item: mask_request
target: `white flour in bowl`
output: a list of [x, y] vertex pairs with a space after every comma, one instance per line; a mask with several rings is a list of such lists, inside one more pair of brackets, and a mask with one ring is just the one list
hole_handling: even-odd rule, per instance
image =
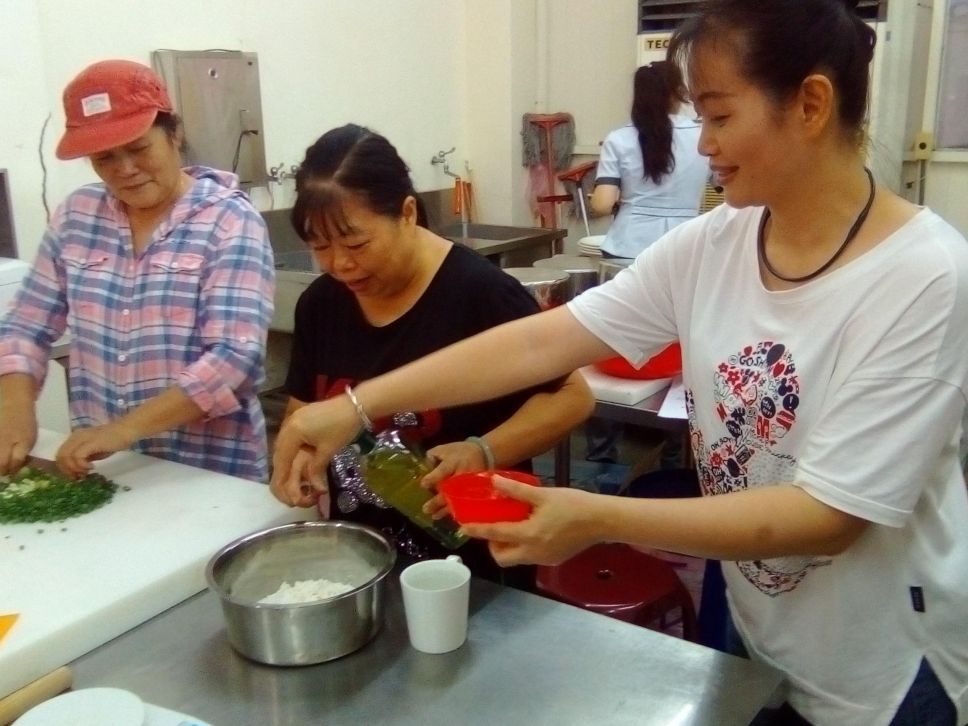
[[326, 579], [299, 580], [292, 583], [284, 581], [275, 592], [259, 600], [258, 604], [299, 604], [317, 601], [337, 596], [352, 590], [353, 586], [340, 582], [331, 581]]

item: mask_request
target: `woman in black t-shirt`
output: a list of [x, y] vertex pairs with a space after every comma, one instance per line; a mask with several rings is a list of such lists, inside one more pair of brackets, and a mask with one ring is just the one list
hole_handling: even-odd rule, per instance
[[[536, 302], [521, 284], [482, 257], [429, 231], [405, 163], [385, 138], [359, 126], [349, 125], [327, 132], [308, 149], [296, 178], [297, 199], [292, 212], [292, 225], [309, 246], [324, 273], [301, 296], [296, 307], [292, 354], [287, 383], [289, 414], [308, 403], [346, 394], [347, 388], [489, 328], [539, 311]], [[513, 394], [493, 401], [450, 409], [400, 413], [391, 420], [375, 422], [375, 428], [397, 427], [426, 450], [436, 466], [424, 481], [431, 485], [454, 473], [498, 467], [530, 471], [530, 457], [547, 450], [589, 415], [595, 401], [581, 376], [575, 373], [554, 384]], [[373, 494], [354, 466], [330, 467], [328, 494], [320, 497], [320, 509], [331, 517], [365, 522], [383, 530], [405, 556], [419, 558], [448, 555], [434, 540]], [[502, 573], [481, 543], [471, 542], [457, 551], [475, 574], [529, 588], [531, 572]], [[321, 476], [311, 492], [273, 491], [286, 504], [305, 506], [328, 490]]]

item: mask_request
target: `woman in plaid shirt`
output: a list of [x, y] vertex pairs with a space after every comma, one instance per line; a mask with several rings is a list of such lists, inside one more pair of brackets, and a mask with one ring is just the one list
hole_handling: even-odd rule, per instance
[[84, 186], [70, 195], [55, 211], [33, 267], [0, 326], [0, 474], [18, 470], [37, 439], [35, 399], [42, 385], [51, 344], [69, 327], [72, 335], [69, 378], [73, 432], [57, 453], [58, 465], [71, 476], [82, 476], [93, 461], [125, 448], [261, 482], [267, 478], [266, 426], [256, 392], [264, 376], [265, 347], [274, 291], [273, 261], [264, 222], [238, 186], [234, 175], [202, 167], [181, 168], [181, 127], [159, 76], [141, 64], [113, 59], [89, 66], [67, 86], [63, 95], [67, 129], [55, 152], [61, 160], [86, 156], [103, 183]]

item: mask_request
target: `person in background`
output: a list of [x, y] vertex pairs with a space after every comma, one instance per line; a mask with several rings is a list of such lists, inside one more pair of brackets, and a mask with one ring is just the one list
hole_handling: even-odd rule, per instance
[[[697, 147], [700, 130], [700, 122], [683, 113], [685, 90], [681, 74], [674, 65], [660, 60], [635, 71], [631, 122], [609, 133], [602, 145], [590, 207], [598, 215], [611, 214], [618, 204], [618, 211], [602, 243], [602, 255], [606, 258], [634, 258], [671, 229], [697, 215], [709, 173], [708, 165]], [[586, 427], [587, 460], [612, 464], [618, 460], [618, 446], [624, 427], [621, 423], [592, 418]], [[682, 452], [678, 437], [655, 433], [653, 442], [664, 450], [664, 459], [671, 462]]]
[[608, 230], [601, 249], [604, 257], [634, 258], [669, 230], [697, 215], [709, 173], [708, 166], [697, 147], [701, 124], [695, 119], [682, 113], [685, 93], [681, 75], [675, 65], [663, 61], [640, 67], [635, 72], [631, 123], [609, 133], [603, 143], [598, 164], [594, 191], [590, 203], [592, 211], [599, 215], [611, 214], [617, 203], [618, 211]]
[[[348, 400], [351, 387], [483, 330], [539, 311], [536, 302], [520, 283], [479, 254], [430, 232], [407, 167], [387, 138], [352, 123], [327, 132], [308, 148], [296, 177], [297, 198], [292, 211], [292, 225], [309, 246], [324, 273], [300, 297], [296, 307], [291, 360], [286, 386], [289, 393], [288, 418], [315, 401], [333, 398]], [[548, 450], [591, 412], [593, 397], [579, 373], [572, 373], [556, 383], [494, 400], [444, 411], [434, 408], [414, 411], [376, 422], [376, 429], [401, 428], [409, 442], [419, 443], [436, 465], [423, 481], [428, 488], [453, 473], [501, 468], [531, 471], [530, 457]], [[333, 518], [357, 520], [381, 528], [409, 558], [440, 557], [450, 553], [371, 492], [352, 451], [343, 451], [332, 465], [328, 491], [322, 477], [314, 473], [315, 490], [304, 491], [277, 478], [273, 493], [287, 504], [307, 506], [320, 497], [321, 510]], [[474, 573], [526, 588], [533, 583], [532, 567], [502, 573], [481, 542], [471, 542], [457, 550]], [[464, 370], [467, 376], [478, 375], [472, 365]]]
[[[699, 142], [728, 203], [676, 228], [641, 254], [630, 268], [561, 307], [494, 329], [360, 386], [356, 396], [370, 418], [407, 408], [464, 404], [530, 386], [616, 352], [639, 364], [674, 339], [680, 339], [692, 444], [704, 497], [684, 499], [632, 499], [563, 488], [535, 489], [497, 478], [499, 489], [535, 507], [527, 522], [465, 526], [467, 535], [486, 538], [500, 564], [560, 563], [595, 542], [618, 541], [723, 560], [736, 649], [783, 672], [786, 704], [759, 722], [840, 726], [962, 725], [968, 722], [968, 496], [958, 457], [968, 381], [968, 242], [931, 210], [911, 204], [875, 181], [864, 165], [864, 125], [875, 33], [843, 0], [711, 0], [673, 33], [669, 53], [684, 70], [703, 127]], [[342, 397], [297, 411], [276, 439], [274, 476], [279, 483], [305, 475], [290, 465], [295, 451], [307, 446], [322, 460], [359, 429], [359, 412]]]
[[38, 432], [34, 403], [42, 385], [52, 343], [69, 328], [71, 334], [69, 380], [72, 432], [57, 452], [57, 464], [75, 478], [89, 472], [92, 461], [128, 447], [158, 457], [258, 481], [268, 480], [266, 428], [257, 392], [264, 375], [265, 344], [273, 305], [274, 265], [264, 223], [231, 174], [208, 168], [181, 166], [182, 129], [161, 79], [149, 67], [126, 60], [107, 60], [89, 66], [68, 84], [63, 95], [66, 130], [55, 151], [59, 159], [87, 157], [102, 183], [84, 186], [69, 195], [54, 213], [34, 264], [0, 326], [0, 474], [18, 470], [35, 444]]

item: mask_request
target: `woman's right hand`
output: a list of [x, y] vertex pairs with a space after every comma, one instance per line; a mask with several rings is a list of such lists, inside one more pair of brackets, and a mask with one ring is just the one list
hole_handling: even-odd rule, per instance
[[360, 422], [354, 407], [346, 396], [339, 396], [329, 400], [305, 405], [292, 412], [285, 420], [276, 439], [273, 456], [273, 470], [270, 486], [272, 493], [281, 501], [292, 506], [311, 506], [321, 494], [327, 491], [325, 469], [332, 457], [343, 447], [350, 443], [360, 431]]
[[600, 516], [596, 513], [595, 502], [603, 497], [577, 488], [559, 487], [533, 487], [495, 474], [493, 480], [495, 489], [508, 496], [531, 504], [532, 512], [528, 519], [518, 522], [502, 522], [482, 524], [465, 524], [460, 529], [470, 537], [488, 540], [489, 549], [495, 561], [502, 567], [524, 564], [557, 565], [602, 540]]
[[270, 491], [279, 501], [294, 507], [309, 507], [317, 504], [320, 497], [328, 494], [328, 487], [324, 470], [313, 469], [314, 451], [307, 447], [302, 447], [296, 454], [290, 468], [295, 472], [301, 472], [298, 490], [290, 488], [287, 480], [283, 481], [279, 480], [274, 476], [270, 485]]

